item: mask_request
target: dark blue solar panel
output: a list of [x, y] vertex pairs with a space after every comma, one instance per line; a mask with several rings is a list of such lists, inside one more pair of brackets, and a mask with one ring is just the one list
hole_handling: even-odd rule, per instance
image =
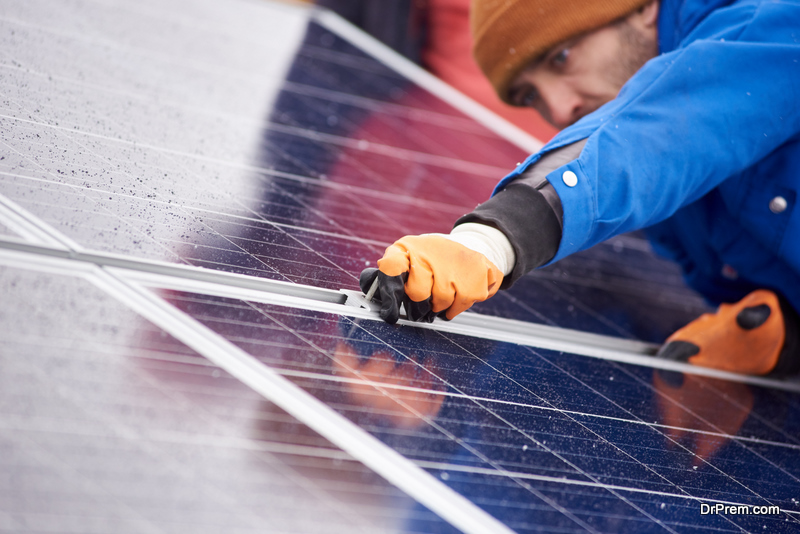
[[[709, 524], [699, 513], [700, 501], [760, 505], [771, 504], [793, 511], [799, 472], [786, 466], [799, 454], [797, 396], [735, 382], [664, 371], [408, 327], [400, 327], [320, 313], [192, 295], [172, 294], [169, 298], [182, 309], [288, 377], [369, 432], [424, 467], [519, 532], [585, 527], [605, 531], [657, 531], [664, 528], [696, 529]], [[783, 515], [774, 517], [713, 519], [724, 532], [766, 523], [768, 531], [793, 531], [799, 523]]]
[[[35, 231], [91, 251], [192, 266], [330, 289], [356, 289], [359, 271], [375, 262], [387, 245], [404, 234], [449, 231], [454, 220], [486, 198], [495, 184], [525, 153], [293, 6], [237, 1], [48, 2], [0, 0], [0, 266], [17, 261], [3, 252], [15, 242], [20, 207]], [[166, 290], [158, 294], [345, 417], [517, 532], [797, 532], [800, 406], [797, 393], [546, 350], [317, 312]], [[0, 530], [262, 532], [266, 525], [279, 532], [452, 532], [457, 529], [326, 439], [167, 333], [170, 326], [141, 308], [137, 314], [75, 274], [37, 274], [19, 267], [0, 267], [0, 360], [0, 464], [12, 483], [0, 487]], [[684, 286], [677, 268], [655, 257], [639, 234], [620, 237], [522, 278], [513, 289], [473, 308], [479, 313], [625, 338], [658, 342], [708, 307]], [[785, 512], [775, 516], [700, 515], [700, 503], [779, 505]]]

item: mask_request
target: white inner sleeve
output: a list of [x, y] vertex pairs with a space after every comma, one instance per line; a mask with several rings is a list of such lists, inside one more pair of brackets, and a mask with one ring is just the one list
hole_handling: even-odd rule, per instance
[[478, 223], [464, 223], [454, 228], [449, 235], [443, 234], [436, 234], [459, 243], [464, 246], [485, 256], [505, 275], [510, 274], [514, 267], [516, 259], [514, 250], [510, 242], [503, 232], [490, 226]]

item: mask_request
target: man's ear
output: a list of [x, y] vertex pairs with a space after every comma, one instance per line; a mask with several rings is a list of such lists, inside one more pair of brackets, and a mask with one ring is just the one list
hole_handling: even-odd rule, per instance
[[628, 16], [628, 22], [645, 29], [653, 28], [657, 27], [659, 8], [660, 7], [659, 0], [652, 0], [652, 1], [643, 6]]

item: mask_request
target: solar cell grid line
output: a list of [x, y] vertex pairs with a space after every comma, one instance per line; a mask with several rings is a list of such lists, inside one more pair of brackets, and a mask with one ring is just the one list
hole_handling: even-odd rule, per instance
[[[639, 419], [628, 419], [606, 415], [588, 413], [527, 403], [496, 399], [478, 396], [474, 394], [459, 394], [450, 392], [444, 393], [418, 387], [393, 384], [380, 384], [383, 389], [442, 395], [454, 398], [461, 398], [475, 401], [501, 405], [515, 406], [536, 411], [551, 411], [570, 415], [579, 416], [587, 420], [611, 421], [619, 423], [630, 423], [645, 426], [651, 426], [667, 432], [674, 430], [693, 433], [730, 440], [735, 440], [756, 445], [766, 445], [794, 450], [800, 450], [800, 445], [794, 445], [762, 438], [733, 435], [723, 432], [719, 432], [667, 425], [657, 422], [650, 422]], [[301, 378], [306, 378], [336, 382], [359, 383], [371, 383], [365, 380], [321, 374], [315, 370], [311, 371], [283, 368], [276, 371], [282, 375]], [[795, 442], [795, 437], [781, 433], [781, 437]], [[627, 488], [631, 491], [640, 491], [649, 492], [646, 490], [634, 490]], [[759, 417], [754, 412], [753, 417]], [[769, 425], [769, 421], [762, 421]]]
[[[740, 386], [735, 382], [711, 375], [700, 378], [685, 376], [686, 386], [667, 370], [640, 366], [615, 366], [599, 379], [572, 362], [561, 362], [558, 367], [582, 381], [590, 380], [601, 394], [614, 397], [615, 403], [623, 409], [623, 414], [632, 414], [639, 423], [657, 428], [664, 432], [695, 432], [737, 440], [756, 446], [762, 442], [793, 448], [797, 446], [798, 440], [790, 430], [781, 429], [776, 422], [775, 414], [766, 407], [771, 403], [791, 405], [792, 401], [781, 397], [780, 392], [768, 384], [759, 384], [764, 388], [756, 390], [773, 399], [755, 404], [749, 389]], [[655, 422], [649, 422], [654, 416], [649, 405], [641, 403], [642, 399], [654, 395], [657, 400], [657, 407], [661, 412], [672, 405], [680, 406], [681, 412], [658, 416]], [[744, 423], [736, 418], [742, 414], [750, 415]], [[724, 413], [730, 413], [730, 420], [725, 418]], [[613, 416], [610, 420], [625, 420]], [[738, 424], [744, 424], [737, 433]]]
[[[685, 410], [702, 421], [710, 427], [718, 432], [723, 439], [729, 439], [744, 450], [746, 454], [754, 456], [764, 463], [766, 469], [774, 469], [781, 472], [788, 480], [795, 484], [800, 483], [800, 478], [759, 451], [744, 440], [735, 439], [729, 438], [726, 434], [725, 429], [719, 426], [719, 422], [710, 421], [706, 418], [693, 412], [689, 407], [682, 405], [681, 409]], [[740, 484], [746, 489], [756, 495], [760, 496], [757, 489], [737, 480], [736, 483]], [[794, 436], [781, 432], [781, 438], [795, 442], [795, 447], [798, 440]], [[714, 391], [718, 396], [727, 400], [737, 400], [728, 398], [726, 392]], [[667, 435], [670, 440], [676, 443], [677, 446], [682, 446], [678, 441], [671, 436]], [[747, 407], [741, 405], [737, 408], [741, 411], [747, 410]], [[709, 382], [709, 388], [713, 390], [715, 385], [713, 382]], [[717, 467], [709, 464], [716, 469], [723, 473], [723, 471]], [[732, 408], [731, 412], [736, 413], [736, 408]], [[705, 463], [708, 463], [704, 458], [699, 459]], [[772, 505], [767, 498], [763, 499]], [[675, 402], [672, 398], [670, 402]]]
[[[441, 168], [485, 177], [487, 182], [507, 170], [502, 167], [467, 161], [457, 158], [455, 154], [451, 156], [435, 154], [418, 150], [384, 144], [362, 138], [356, 139], [333, 134], [324, 133], [300, 127], [287, 126], [273, 123], [269, 125], [270, 130], [274, 132], [307, 139], [350, 149], [355, 149], [363, 151], [368, 155], [379, 155]], [[428, 148], [432, 142], [435, 150], [437, 142], [427, 139], [420, 140]], [[392, 124], [387, 126], [393, 130]]]
[[[684, 448], [687, 447], [679, 441], [682, 434], [699, 432], [692, 429], [678, 429], [667, 427], [663, 429], [664, 437], [668, 440], [674, 443], [677, 447]], [[698, 450], [697, 461], [694, 462], [693, 469], [697, 469], [699, 464], [706, 463], [714, 469], [719, 471], [722, 476], [734, 480], [734, 477], [724, 471], [725, 468], [721, 468], [713, 464], [702, 457], [702, 451]], [[741, 485], [743, 490], [756, 496], [764, 502], [771, 504], [775, 503], [762, 495], [745, 481], [737, 479], [734, 484]], [[722, 433], [719, 433], [711, 439], [715, 439], [724, 444], [729, 441], [733, 441], [737, 444], [744, 446], [745, 440], [738, 439], [734, 436]], [[784, 520], [790, 522], [787, 528], [796, 529], [797, 517], [797, 513], [792, 510], [787, 510], [784, 506], [783, 511], [787, 518]], [[774, 463], [756, 453], [755, 455], [764, 460], [764, 466], [767, 471], [776, 466]], [[706, 443], [710, 443], [708, 433], [703, 433], [704, 435], [698, 440], [706, 440]], [[733, 518], [725, 517], [725, 520], [734, 523], [740, 523]], [[716, 458], [715, 463], [723, 463], [725, 458]], [[783, 473], [790, 476], [786, 478], [791, 479], [797, 478], [790, 475], [784, 469]], [[713, 496], [709, 497], [709, 493], [703, 493], [704, 498], [716, 498]], [[752, 453], [754, 448], [747, 446], [748, 452]], [[776, 487], [773, 482], [768, 485], [772, 489]], [[745, 500], [739, 502], [746, 502], [746, 497], [741, 496], [739, 497]], [[750, 440], [756, 444], [761, 440]], [[699, 496], [695, 495], [691, 497], [699, 500]], [[694, 455], [693, 451], [688, 449], [686, 450]], [[795, 504], [792, 499], [790, 506]], [[786, 446], [783, 444], [775, 444], [781, 446]], [[695, 493], [699, 488], [694, 488]], [[697, 447], [701, 449], [702, 445]]]
[[[732, 390], [727, 382], [716, 380], [707, 380], [703, 382], [704, 388], [703, 397], [710, 399], [716, 397], [720, 398], [734, 410], [750, 410], [749, 404], [746, 396], [737, 395], [740, 390]], [[793, 448], [800, 447], [800, 440], [797, 436], [782, 430], [772, 421], [753, 410], [753, 424], [751, 432], [761, 434], [765, 432], [777, 434], [782, 443]], [[710, 428], [722, 435], [732, 437], [718, 426], [719, 421], [707, 420], [709, 414], [695, 413], [688, 407], [684, 405], [682, 409], [686, 410], [699, 420], [704, 422]], [[621, 368], [624, 372], [642, 384], [646, 384], [641, 375], [632, 373], [630, 369]], [[736, 438], [744, 443], [750, 442], [757, 443], [761, 441], [754, 436], [750, 439], [743, 435]], [[698, 410], [703, 407], [695, 402], [695, 406]], [[670, 402], [677, 404], [676, 399], [670, 399]]]
[[[614, 486], [602, 483], [599, 479], [587, 473], [584, 473], [589, 479], [600, 487], [607, 489], [613, 494], [646, 515], [652, 520], [659, 524], [663, 524], [656, 518], [648, 515], [644, 510], [640, 509], [620, 493]], [[619, 449], [612, 443], [607, 440], [602, 436], [593, 432], [587, 427], [583, 427], [596, 436], [601, 442], [605, 443], [618, 450], [630, 458], [633, 459], [630, 455], [628, 455]], [[522, 429], [515, 429], [530, 439], [538, 446], [547, 450], [546, 445], [532, 436], [528, 436]], [[502, 420], [513, 427], [511, 423], [507, 421], [499, 414], [495, 412], [495, 416]], [[571, 415], [559, 410], [561, 414], [571, 418]], [[546, 405], [549, 404], [545, 399], [537, 398]], [[561, 456], [554, 451], [549, 451], [559, 457]], [[570, 463], [566, 458], [560, 458], [565, 462]], [[582, 471], [576, 466], [575, 466], [578, 471]], [[483, 406], [491, 411], [486, 405]], [[571, 420], [578, 422], [575, 418]], [[646, 465], [644, 468], [649, 469]]]

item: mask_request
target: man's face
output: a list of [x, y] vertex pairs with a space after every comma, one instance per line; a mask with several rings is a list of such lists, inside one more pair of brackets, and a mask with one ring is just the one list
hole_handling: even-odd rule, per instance
[[[657, 6], [653, 8], [652, 4], [620, 21], [562, 43], [551, 49], [525, 69], [512, 81], [509, 91], [509, 98], [514, 105], [533, 107], [549, 122], [557, 128], [565, 128], [616, 97], [623, 85], [650, 59], [658, 54], [656, 26]], [[656, 9], [655, 13], [644, 11], [648, 9]]]

